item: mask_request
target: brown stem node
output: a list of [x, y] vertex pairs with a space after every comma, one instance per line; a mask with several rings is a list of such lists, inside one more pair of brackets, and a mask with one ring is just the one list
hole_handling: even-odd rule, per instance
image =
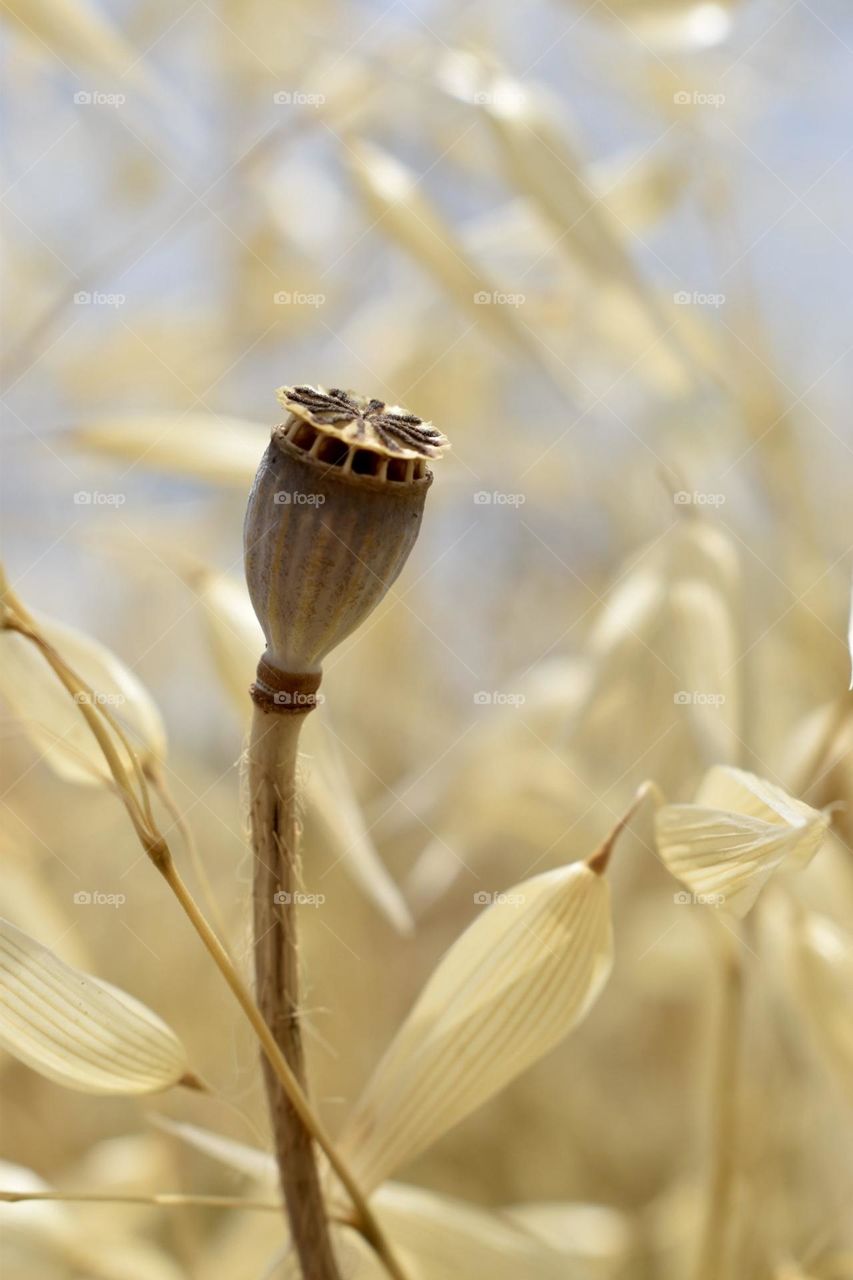
[[250, 687], [250, 694], [255, 704], [262, 712], [292, 715], [303, 715], [315, 708], [319, 700], [317, 694], [321, 681], [321, 672], [293, 673], [282, 671], [262, 656], [258, 664], [256, 680]]

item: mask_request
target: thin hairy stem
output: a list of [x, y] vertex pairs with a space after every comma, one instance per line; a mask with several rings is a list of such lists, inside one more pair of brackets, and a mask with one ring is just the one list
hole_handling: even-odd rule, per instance
[[394, 1280], [407, 1280], [364, 1195], [312, 1108], [298, 1080], [283, 1055], [262, 1013], [232, 962], [169, 858], [165, 866], [158, 866], [244, 1012], [257, 1036], [269, 1064], [291, 1105], [305, 1128], [314, 1138], [351, 1199], [355, 1212], [354, 1225], [373, 1248]]
[[[266, 713], [255, 706], [249, 755], [250, 816], [254, 861], [254, 923], [257, 1000], [261, 1010], [291, 1070], [305, 1089], [305, 1069], [300, 1020], [296, 895], [300, 885], [296, 811], [296, 769], [298, 740], [303, 714]], [[340, 1280], [332, 1245], [327, 1214], [312, 1137], [266, 1062], [264, 1073], [283, 1195], [287, 1208], [293, 1240], [305, 1277], [318, 1280]]]

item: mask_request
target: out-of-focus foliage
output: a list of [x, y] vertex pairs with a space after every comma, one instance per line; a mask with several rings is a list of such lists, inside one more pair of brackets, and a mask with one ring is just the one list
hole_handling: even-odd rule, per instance
[[[312, 1092], [332, 1132], [338, 1134], [443, 954], [494, 896], [589, 853], [650, 777], [677, 816], [694, 816], [703, 778], [718, 765], [802, 801], [824, 841], [806, 868], [788, 855], [800, 822], [780, 823], [785, 852], [743, 924], [748, 963], [732, 1280], [836, 1280], [850, 1271], [850, 921], [853, 916], [849, 687], [850, 433], [850, 14], [840, 0], [778, 5], [769, 0], [364, 4], [213, 0], [210, 4], [16, 0], [0, 13], [6, 84], [3, 555], [12, 582], [120, 724], [189, 823], [235, 959], [250, 973], [249, 868], [240, 795], [240, 758], [258, 633], [242, 585], [239, 526], [281, 384], [351, 387], [429, 418], [452, 439], [413, 558], [375, 617], [326, 664], [326, 705], [305, 733], [304, 881], [317, 904], [301, 911]], [[572, 1036], [424, 1149], [377, 1192], [377, 1212], [425, 1275], [575, 1275], [582, 1280], [681, 1280], [692, 1270], [705, 1184], [713, 983], [703, 884], [671, 878], [647, 807], [624, 836], [609, 870], [616, 960], [606, 989]], [[104, 1099], [67, 1091], [9, 1055], [0, 1059], [4, 1146], [0, 1190], [151, 1197], [165, 1191], [270, 1201], [267, 1124], [254, 1044], [202, 950], [139, 849], [78, 711], [20, 635], [3, 635], [0, 913], [69, 965], [130, 991], [174, 1028], [210, 1091]], [[241, 1280], [288, 1274], [280, 1216], [263, 1208], [38, 1202], [0, 1205], [4, 1279]], [[173, 812], [157, 813], [188, 879], [203, 892]], [[718, 814], [772, 823], [727, 795], [706, 802]], [[342, 1244], [369, 1276], [376, 1263], [346, 1228]]]

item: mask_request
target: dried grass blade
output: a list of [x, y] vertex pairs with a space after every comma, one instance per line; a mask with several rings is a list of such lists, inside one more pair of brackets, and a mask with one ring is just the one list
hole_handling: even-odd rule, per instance
[[277, 1166], [273, 1155], [235, 1140], [211, 1130], [187, 1123], [176, 1121], [167, 1116], [154, 1114], [148, 1117], [157, 1128], [232, 1170], [236, 1170], [259, 1183], [277, 1184]]
[[114, 25], [89, 0], [6, 0], [2, 7], [3, 16], [35, 50], [38, 55], [48, 58], [54, 66], [56, 58], [76, 72], [80, 69], [106, 77], [111, 86], [139, 86], [150, 96], [164, 100], [164, 91], [142, 60], [142, 56]]
[[144, 1005], [117, 988], [76, 970], [9, 922], [0, 919], [0, 977], [3, 999], [0, 1009], [0, 1046], [39, 1073], [71, 1089], [98, 1094], [133, 1095], [159, 1091], [182, 1082], [191, 1083], [185, 1049], [170, 1028]]
[[534, 1277], [538, 1280], [563, 1280], [566, 1274], [566, 1258], [547, 1244], [494, 1213], [425, 1189], [398, 1183], [387, 1183], [376, 1193], [375, 1202], [378, 1216], [403, 1256], [413, 1261], [412, 1274], [427, 1280], [479, 1280], [486, 1275], [491, 1280], [516, 1280], [520, 1277]]
[[853, 1006], [850, 1001], [853, 990], [853, 936], [827, 917], [812, 913], [800, 913], [794, 924], [794, 957], [802, 1006], [808, 1023], [814, 1028], [817, 1040], [827, 1060], [850, 1095], [853, 1096]]
[[814, 856], [829, 826], [829, 816], [789, 796], [780, 788], [748, 772], [728, 766], [717, 766], [708, 772], [697, 794], [697, 803], [665, 805], [656, 814], [656, 831], [659, 854], [671, 872], [707, 904], [741, 917], [746, 914], [771, 874], [785, 862], [792, 868], [802, 867]]
[[[453, 230], [419, 189], [416, 175], [388, 153], [373, 144], [361, 141], [351, 144], [351, 169], [356, 182], [378, 224], [398, 241], [443, 288], [464, 312], [499, 341], [512, 344], [542, 369], [564, 394], [567, 390], [565, 373], [549, 359], [545, 348], [516, 315], [517, 308], [491, 304], [496, 298], [495, 286], [471, 260], [465, 248]], [[572, 379], [569, 389], [573, 394], [579, 389]]]
[[[30, 739], [56, 773], [68, 781], [92, 785], [112, 781], [100, 748], [65, 689], [49, 670], [40, 652], [26, 637], [10, 630], [0, 632], [0, 693], [13, 710]], [[103, 708], [109, 711], [127, 733], [142, 766], [165, 759], [167, 751], [166, 733], [160, 712], [142, 683], [109, 649], [79, 630], [52, 620], [38, 620], [39, 631], [50, 644], [64, 655]], [[133, 769], [127, 752], [117, 740], [116, 746], [129, 773]]]
[[268, 442], [269, 428], [243, 419], [199, 414], [116, 417], [80, 424], [71, 435], [71, 442], [79, 448], [94, 450], [148, 468], [219, 484], [234, 485], [242, 490], [252, 482], [257, 468], [257, 462]]
[[581, 862], [543, 874], [521, 884], [492, 904], [461, 936], [439, 964], [375, 1072], [346, 1127], [342, 1142], [363, 1184], [373, 1187], [464, 1118], [557, 1044], [581, 1020], [599, 994], [609, 972], [613, 953], [607, 882]]

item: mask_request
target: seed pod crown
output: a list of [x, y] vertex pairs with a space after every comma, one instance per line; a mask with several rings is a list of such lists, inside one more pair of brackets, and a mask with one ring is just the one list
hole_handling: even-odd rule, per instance
[[[277, 396], [296, 421], [291, 423], [288, 436], [311, 454], [341, 467], [344, 472], [351, 470], [394, 480], [422, 477], [426, 471], [425, 458], [437, 458], [447, 446], [447, 439], [431, 424], [397, 406], [389, 406], [377, 399], [371, 399], [338, 389], [324, 391], [316, 386], [280, 387]], [[414, 461], [416, 466], [393, 467], [388, 475], [387, 460], [408, 463]]]

